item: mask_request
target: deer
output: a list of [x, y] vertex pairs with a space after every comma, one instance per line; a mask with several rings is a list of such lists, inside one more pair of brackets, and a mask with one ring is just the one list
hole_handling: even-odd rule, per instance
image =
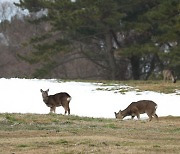
[[163, 70], [163, 77], [164, 81], [171, 80], [172, 80], [173, 83], [176, 83], [176, 79], [177, 79], [174, 74], [174, 71], [169, 69], [165, 69], [167, 70]]
[[54, 113], [53, 112], [55, 113], [56, 107], [62, 106], [64, 108], [65, 112], [64, 114], [66, 115], [67, 111], [69, 115], [70, 113], [70, 109], [69, 104], [71, 100], [71, 96], [67, 93], [66, 92], [62, 92], [52, 95], [48, 95], [49, 89], [48, 89], [45, 91], [44, 92], [41, 88], [40, 90], [42, 94], [42, 97], [45, 104], [49, 107], [50, 107], [50, 113]]
[[152, 119], [152, 117], [155, 117], [157, 121], [158, 119], [158, 117], [156, 113], [157, 105], [156, 103], [150, 100], [139, 100], [141, 101], [133, 102], [127, 107], [127, 108], [122, 111], [120, 110], [118, 113], [114, 112], [117, 119], [121, 119], [121, 121], [124, 117], [128, 116], [132, 116], [131, 117], [132, 120], [136, 115], [139, 121], [140, 119], [140, 114], [146, 113], [148, 115], [149, 119], [150, 122]]

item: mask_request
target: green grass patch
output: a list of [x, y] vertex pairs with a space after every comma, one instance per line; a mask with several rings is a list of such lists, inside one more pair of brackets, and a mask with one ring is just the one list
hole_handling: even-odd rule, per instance
[[26, 148], [30, 146], [26, 144], [25, 144], [20, 144], [16, 146], [19, 148]]

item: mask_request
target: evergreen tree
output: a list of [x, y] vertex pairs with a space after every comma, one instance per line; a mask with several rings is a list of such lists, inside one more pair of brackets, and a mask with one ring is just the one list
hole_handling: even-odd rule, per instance
[[167, 65], [167, 67], [180, 68], [179, 62], [180, 58], [179, 53], [180, 35], [179, 34], [179, 8], [180, 4], [179, 0], [155, 0], [149, 1], [143, 0], [131, 1], [131, 5], [127, 7], [129, 8], [128, 14], [124, 21], [125, 27], [123, 31], [128, 33], [127, 37], [126, 46], [120, 51], [129, 58], [131, 62], [134, 79], [140, 79], [141, 75], [144, 75], [144, 79], [146, 79], [150, 76], [153, 71], [157, 66], [161, 69]]
[[[36, 23], [44, 21], [51, 23], [52, 27], [51, 31], [45, 35], [33, 39], [32, 42], [35, 42], [35, 47], [40, 52], [35, 52], [36, 61], [51, 59], [50, 57], [61, 51], [68, 51], [72, 50], [70, 45], [76, 43], [81, 50], [81, 52], [98, 65], [105, 69], [107, 74], [110, 74], [109, 79], [119, 79], [119, 68], [120, 66], [115, 55], [117, 52], [122, 57], [126, 57], [130, 60], [132, 68], [132, 74], [134, 79], [138, 79], [142, 78], [147, 79], [156, 68], [171, 67], [180, 70], [180, 21], [180, 4], [179, 0], [118, 0], [77, 0], [73, 2], [70, 0], [20, 0], [20, 4], [17, 5], [32, 12], [37, 12], [43, 10], [48, 10], [48, 14], [40, 18], [36, 18], [32, 21]], [[42, 40], [53, 37], [56, 33], [56, 41], [42, 43]], [[117, 37], [124, 37], [121, 40]], [[54, 65], [50, 65], [50, 67], [54, 67]]]
[[160, 58], [164, 67], [171, 67], [177, 70], [176, 71], [176, 72], [180, 71], [180, 51], [179, 53], [180, 45], [180, 1], [178, 0], [160, 0], [158, 5], [155, 7], [145, 15], [146, 21], [150, 23], [153, 27], [154, 32], [153, 33], [151, 37], [152, 42], [156, 44], [159, 48], [158, 53], [158, 55]]
[[[42, 19], [51, 23], [53, 27], [51, 33], [51, 34], [55, 32], [59, 31], [61, 35], [53, 44], [49, 45], [47, 43], [44, 45], [39, 44], [35, 47], [42, 53], [38, 55], [42, 57], [47, 52], [50, 50], [52, 51], [68, 50], [68, 46], [75, 41], [87, 46], [93, 45], [93, 41], [95, 40], [98, 47], [95, 52], [90, 48], [83, 49], [83, 53], [90, 58], [99, 65], [106, 69], [107, 74], [110, 74], [110, 79], [118, 79], [117, 73], [118, 67], [114, 56], [113, 39], [113, 35], [117, 32], [120, 27], [120, 21], [124, 14], [118, 11], [118, 6], [116, 1], [112, 0], [76, 0], [74, 3], [70, 0], [54, 0], [56, 1], [40, 0], [35, 1], [33, 0], [21, 0], [19, 7], [26, 8], [32, 12], [41, 10], [42, 9], [48, 9], [48, 15]], [[36, 21], [43, 20], [41, 19], [37, 19]]]

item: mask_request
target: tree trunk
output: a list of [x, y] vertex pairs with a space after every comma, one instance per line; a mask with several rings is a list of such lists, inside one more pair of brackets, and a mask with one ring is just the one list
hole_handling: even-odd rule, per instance
[[108, 63], [110, 72], [110, 76], [111, 80], [115, 80], [116, 78], [116, 63], [114, 55], [114, 51], [112, 43], [112, 37], [110, 33], [110, 32], [106, 34], [105, 37], [106, 41], [105, 39], [106, 43], [106, 48]]
[[163, 69], [163, 65], [158, 55], [159, 54], [153, 54], [152, 57], [150, 64], [150, 69], [145, 78], [145, 80], [148, 80], [151, 75], [153, 72], [157, 64], [158, 64], [161, 69]]
[[139, 80], [140, 78], [140, 58], [137, 56], [133, 56], [130, 58], [132, 69], [132, 75], [134, 80]]
[[149, 80], [148, 79], [151, 75], [152, 74], [154, 69], [155, 69], [156, 55], [155, 54], [153, 55], [152, 56], [150, 64], [150, 68], [146, 75], [145, 80]]

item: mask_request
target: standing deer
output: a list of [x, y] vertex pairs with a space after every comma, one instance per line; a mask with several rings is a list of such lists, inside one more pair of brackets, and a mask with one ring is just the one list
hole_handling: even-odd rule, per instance
[[176, 83], [176, 78], [174, 74], [174, 71], [173, 71], [169, 69], [165, 69], [167, 70], [163, 70], [163, 77], [164, 81], [168, 80], [172, 80], [173, 83]]
[[120, 110], [117, 114], [115, 111], [115, 117], [119, 119], [122, 119], [127, 116], [131, 116], [132, 120], [136, 115], [139, 120], [140, 120], [140, 114], [147, 113], [148, 117], [149, 117], [149, 121], [153, 120], [152, 119], [152, 115], [153, 116], [157, 119], [158, 119], [158, 117], [156, 113], [157, 104], [155, 102], [148, 100], [139, 100], [141, 101], [133, 102], [124, 110], [122, 111]]
[[63, 107], [65, 111], [65, 115], [68, 111], [68, 114], [70, 114], [70, 111], [69, 104], [71, 100], [71, 96], [67, 93], [63, 92], [52, 95], [50, 95], [48, 96], [49, 89], [45, 91], [44, 92], [41, 88], [40, 92], [41, 90], [43, 100], [45, 104], [49, 107], [50, 107], [50, 113], [53, 112], [55, 113], [56, 107], [63, 106]]

